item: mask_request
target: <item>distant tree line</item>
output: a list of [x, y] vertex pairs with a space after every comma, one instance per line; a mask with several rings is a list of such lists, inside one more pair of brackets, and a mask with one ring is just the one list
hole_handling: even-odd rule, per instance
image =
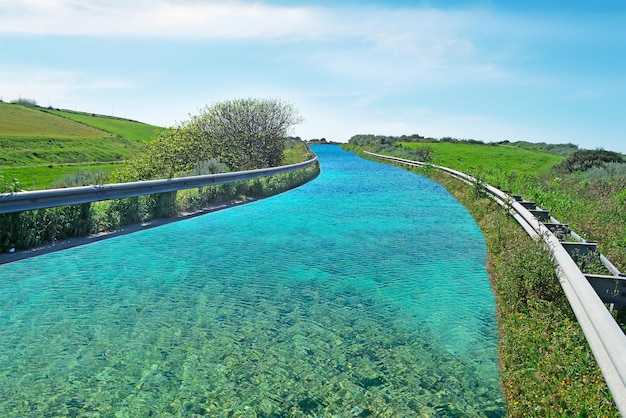
[[430, 143], [438, 141], [432, 138], [426, 138], [418, 134], [397, 136], [369, 135], [362, 134], [353, 136], [348, 142], [347, 149], [354, 147], [355, 152], [357, 148], [364, 148], [372, 152], [379, 153], [390, 153], [398, 157], [426, 162], [432, 161], [432, 149], [426, 146], [415, 149], [402, 148], [402, 142], [413, 142]]
[[390, 136], [366, 134], [359, 134], [351, 137], [348, 143], [359, 146], [369, 146], [392, 145], [398, 142], [431, 142], [436, 140], [432, 138], [426, 138], [418, 134], [395, 136]]
[[512, 142], [508, 140], [487, 143], [483, 141], [474, 139], [463, 139], [447, 136], [439, 138], [425, 137], [417, 134], [397, 136], [391, 136], [364, 134], [354, 135], [349, 141], [349, 144], [382, 151], [386, 148], [393, 147], [398, 147], [403, 142], [442, 143], [464, 143], [491, 146], [507, 145], [538, 150], [566, 157], [580, 150], [577, 145], [569, 143], [565, 144], [550, 144], [543, 142], [537, 143], [533, 143], [525, 141], [518, 141]]

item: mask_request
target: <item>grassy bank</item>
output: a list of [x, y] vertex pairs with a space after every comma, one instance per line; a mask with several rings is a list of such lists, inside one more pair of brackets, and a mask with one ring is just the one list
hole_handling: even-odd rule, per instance
[[[616, 417], [620, 416], [611, 399], [610, 393], [579, 325], [563, 293], [556, 277], [552, 260], [541, 244], [534, 243], [514, 220], [499, 206], [476, 193], [475, 189], [436, 170], [428, 169], [414, 170], [441, 183], [468, 208], [483, 231], [488, 247], [488, 269], [498, 306], [499, 342], [501, 385], [507, 401], [508, 417]], [[528, 199], [549, 202], [535, 198], [546, 191], [545, 182], [551, 179], [549, 157], [531, 154], [524, 150], [507, 162], [493, 158], [497, 147], [474, 144], [432, 144], [420, 144], [420, 146], [432, 146], [433, 162], [459, 169], [463, 167], [469, 173], [502, 188], [508, 186]], [[576, 191], [575, 178], [570, 178], [570, 185], [553, 182], [553, 186], [560, 193], [552, 193], [555, 202]], [[569, 213], [564, 211], [554, 215], [569, 222]], [[599, 206], [612, 202], [611, 197], [595, 202]], [[359, 152], [363, 147], [346, 146], [354, 152]], [[583, 211], [583, 218], [595, 225], [597, 220], [588, 219]], [[406, 157], [401, 149], [396, 155]], [[536, 194], [528, 193], [534, 187]], [[556, 156], [554, 160], [559, 161], [563, 158]]]
[[68, 110], [50, 109], [42, 109], [42, 111], [90, 126], [94, 127], [103, 131], [135, 141], [142, 143], [147, 143], [155, 137], [155, 134], [165, 129], [137, 121], [109, 116], [92, 114], [83, 112], [77, 112]]
[[[201, 151], [189, 141], [193, 126], [169, 130], [126, 119], [80, 112], [0, 102], [0, 193], [51, 188], [71, 187], [165, 177], [160, 171], [156, 177], [143, 174], [144, 164], [150, 163], [160, 170], [166, 162], [175, 162], [169, 176], [213, 174], [231, 170], [243, 170], [247, 155], [253, 148], [243, 146], [237, 138], [226, 138], [230, 143], [221, 143], [215, 138], [202, 138], [213, 147], [206, 160], [196, 161], [197, 153]], [[319, 166], [254, 180], [138, 197], [29, 211], [0, 216], [0, 252], [26, 249], [74, 237], [115, 230], [123, 226], [205, 209], [231, 202], [267, 197], [301, 185], [318, 174]], [[264, 146], [273, 152], [271, 163], [275, 165], [296, 163], [308, 159], [309, 151], [301, 140], [285, 139], [279, 135], [265, 141]], [[252, 109], [273, 105], [268, 102], [259, 102]], [[272, 165], [266, 161], [257, 160], [258, 168]], [[228, 166], [222, 162], [230, 159], [233, 164]], [[235, 153], [241, 160], [232, 159]], [[192, 132], [197, 137], [201, 130]], [[166, 147], [166, 155], [161, 152]]]
[[570, 173], [559, 172], [553, 168], [566, 158], [561, 155], [554, 154], [537, 147], [520, 147], [507, 144], [502, 145], [466, 143], [426, 142], [411, 143], [399, 142], [392, 146], [378, 147], [361, 147], [350, 144], [345, 147], [354, 152], [365, 150], [410, 159], [417, 159], [419, 150], [427, 150], [433, 164], [440, 165], [462, 171], [503, 190], [507, 190], [535, 202], [560, 221], [569, 224], [570, 228], [586, 239], [597, 241], [599, 250], [622, 271], [626, 271], [626, 173], [618, 171], [626, 169], [624, 165], [617, 166], [614, 174], [609, 170], [596, 168], [582, 172]]
[[[92, 172], [97, 172], [107, 177], [126, 165], [122, 162], [111, 162], [107, 163], [70, 163], [57, 165], [53, 165], [5, 168], [0, 170], [0, 191], [7, 190], [7, 187], [3, 187], [3, 183], [10, 184], [14, 178], [19, 180], [19, 187], [23, 190], [34, 190], [57, 187], [57, 183], [62, 182], [64, 178], [74, 175], [82, 170]], [[18, 179], [26, 179], [22, 181]]]
[[594, 417], [616, 417], [620, 416], [612, 402], [610, 393], [579, 325], [561, 289], [550, 257], [541, 244], [534, 243], [513, 219], [501, 208], [487, 199], [474, 196], [470, 187], [435, 171], [431, 176], [443, 185], [469, 209], [483, 231], [488, 247], [488, 268], [498, 308], [500, 365], [502, 387], [507, 401], [508, 415], [512, 417], [549, 417], [553, 416]]

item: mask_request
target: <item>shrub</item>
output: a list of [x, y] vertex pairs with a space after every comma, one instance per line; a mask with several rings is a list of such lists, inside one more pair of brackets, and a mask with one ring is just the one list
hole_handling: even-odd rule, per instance
[[402, 158], [424, 162], [432, 162], [432, 157], [433, 151], [431, 147], [425, 146], [420, 146], [419, 148], [411, 149], [403, 149], [401, 154]]
[[564, 160], [561, 164], [557, 166], [557, 170], [567, 173], [571, 173], [579, 171], [585, 171], [595, 167], [604, 167], [606, 163], [626, 163], [622, 155], [616, 152], [601, 150], [582, 150], [573, 153]]
[[210, 159], [197, 162], [194, 166], [193, 170], [188, 174], [192, 176], [224, 173], [229, 171], [228, 166], [215, 159]]
[[21, 191], [18, 179], [14, 178], [10, 181], [6, 180], [4, 176], [0, 173], [0, 193], [13, 193]]
[[12, 100], [11, 103], [14, 104], [22, 105], [24, 106], [35, 107], [37, 106], [37, 102], [35, 100], [26, 98], [17, 98], [19, 99]]
[[626, 179], [626, 162], [622, 163], [616, 162], [608, 162], [601, 166], [595, 166], [579, 174], [579, 178], [582, 180], [596, 180], [617, 179], [617, 178]]
[[92, 185], [99, 185], [107, 183], [109, 178], [108, 174], [102, 170], [92, 170], [80, 169], [74, 173], [66, 175], [63, 178], [53, 182], [52, 185], [53, 188], [65, 188]]

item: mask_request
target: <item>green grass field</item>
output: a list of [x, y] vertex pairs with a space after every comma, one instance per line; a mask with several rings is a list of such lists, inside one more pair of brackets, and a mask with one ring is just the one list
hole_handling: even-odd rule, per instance
[[95, 138], [86, 138], [82, 139], [76, 138], [31, 138], [27, 137], [17, 138], [6, 138], [0, 137], [0, 148], [3, 152], [0, 156], [0, 168], [15, 167], [53, 165], [72, 163], [85, 163], [119, 161], [127, 159], [140, 149], [141, 144], [122, 137]]
[[65, 110], [47, 109], [43, 109], [45, 112], [65, 118], [100, 129], [107, 132], [124, 137], [131, 140], [146, 143], [153, 139], [156, 133], [161, 131], [165, 128], [158, 127], [135, 121], [118, 118]]
[[111, 172], [125, 161], [133, 157], [164, 128], [119, 118], [63, 110], [25, 106], [0, 102], [0, 174], [6, 182], [16, 178], [23, 189], [31, 190], [50, 187], [53, 182], [79, 169], [100, 170]]
[[113, 135], [95, 127], [79, 123], [47, 113], [43, 112], [38, 108], [34, 108], [18, 105], [0, 102], [0, 137], [5, 138], [11, 138], [48, 139], [53, 138], [76, 139], [99, 139], [112, 137]]
[[116, 170], [124, 167], [126, 163], [117, 163], [113, 162], [111, 163], [73, 164], [55, 165], [47, 166], [8, 168], [0, 169], [0, 176], [4, 177], [0, 179], [7, 183], [11, 183], [12, 179], [18, 179], [20, 188], [24, 190], [35, 190], [53, 187], [54, 183], [81, 170], [96, 171], [111, 174]]
[[432, 149], [432, 163], [472, 174], [484, 172], [493, 172], [527, 174], [535, 174], [544, 172], [562, 161], [563, 157], [557, 155], [536, 150], [507, 145], [490, 145], [467, 143], [449, 143], [445, 142], [433, 143], [413, 143], [403, 142], [402, 147], [407, 149], [428, 148]]

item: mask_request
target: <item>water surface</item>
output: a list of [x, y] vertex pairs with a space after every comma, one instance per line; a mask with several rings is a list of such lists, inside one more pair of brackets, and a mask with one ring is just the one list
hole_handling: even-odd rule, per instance
[[0, 416], [246, 416], [255, 417], [306, 416], [504, 416], [496, 359], [495, 305], [485, 268], [486, 248], [480, 231], [466, 210], [437, 183], [397, 168], [364, 160], [333, 146], [315, 146], [323, 170], [319, 178], [297, 189], [269, 199], [148, 230], [1, 266], [0, 282]]

